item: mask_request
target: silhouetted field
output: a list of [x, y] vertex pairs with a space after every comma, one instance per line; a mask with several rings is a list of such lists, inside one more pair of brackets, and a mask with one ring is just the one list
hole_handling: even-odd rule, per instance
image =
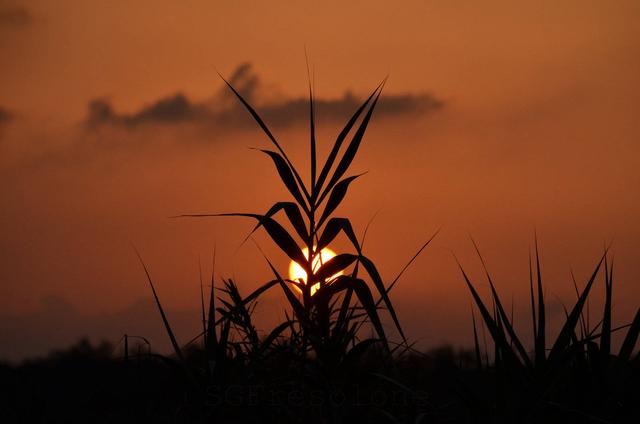
[[[309, 359], [302, 363], [285, 349], [265, 360], [248, 364], [238, 361], [226, 365], [222, 378], [217, 381], [208, 380], [203, 372], [204, 351], [194, 348], [185, 352], [185, 359], [198, 384], [190, 382], [175, 359], [145, 353], [132, 355], [125, 359], [122, 350], [107, 344], [93, 346], [85, 340], [68, 349], [18, 366], [0, 366], [2, 422], [90, 422], [101, 423], [124, 422], [236, 422], [240, 423], [407, 422], [438, 423], [539, 422], [564, 423], [629, 422], [640, 413], [640, 362], [638, 358], [622, 366], [612, 366], [608, 375], [599, 375], [596, 369], [587, 372], [576, 364], [568, 369], [552, 394], [522, 418], [501, 416], [506, 394], [501, 389], [500, 374], [493, 366], [477, 370], [473, 351], [456, 352], [448, 346], [425, 353], [412, 353], [391, 360], [375, 348], [358, 360], [331, 372], [316, 360]], [[610, 379], [614, 371], [625, 377], [615, 382]]]

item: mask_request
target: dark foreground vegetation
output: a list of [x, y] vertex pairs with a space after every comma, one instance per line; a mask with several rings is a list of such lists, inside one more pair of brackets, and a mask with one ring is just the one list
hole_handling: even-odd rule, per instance
[[[108, 345], [93, 347], [84, 341], [67, 352], [56, 353], [44, 360], [2, 368], [2, 422], [130, 422], [339, 423], [346, 422], [461, 423], [634, 423], [640, 416], [640, 359], [634, 349], [640, 332], [640, 309], [631, 323], [615, 326], [612, 314], [613, 265], [606, 249], [587, 282], [573, 282], [577, 300], [565, 308], [566, 317], [557, 334], [550, 334], [537, 243], [530, 264], [531, 334], [519, 334], [487, 271], [490, 300], [483, 300], [461, 266], [461, 280], [468, 286], [475, 308], [470, 320], [475, 345], [467, 353], [445, 348], [427, 353], [417, 352], [406, 338], [389, 296], [406, 267], [390, 282], [383, 281], [374, 262], [364, 254], [365, 234], [358, 238], [348, 218], [333, 216], [357, 175], [344, 177], [359, 148], [384, 84], [380, 85], [355, 113], [338, 136], [322, 168], [317, 167], [313, 96], [310, 89], [310, 184], [305, 184], [283, 149], [253, 108], [229, 85], [265, 133], [276, 150], [260, 150], [270, 158], [293, 201], [278, 201], [263, 214], [249, 213], [187, 216], [241, 216], [258, 221], [252, 232], [264, 229], [277, 247], [306, 271], [307, 279], [287, 279], [264, 257], [274, 275], [254, 292], [244, 295], [230, 278], [216, 283], [213, 271], [208, 290], [202, 290], [202, 332], [185, 346], [179, 346], [147, 268], [147, 279], [174, 352], [170, 357], [149, 352], [143, 340], [125, 337], [116, 358]], [[288, 304], [286, 319], [265, 333], [259, 333], [252, 317], [258, 298], [268, 290], [279, 290]], [[342, 253], [322, 263], [320, 252], [339, 236], [348, 239], [353, 253]], [[593, 324], [587, 305], [595, 286], [603, 287], [604, 307]], [[613, 347], [612, 334], [622, 333], [622, 345]], [[407, 266], [429, 245], [433, 237], [420, 248]], [[386, 334], [392, 329], [399, 339], [393, 342]], [[382, 316], [386, 316], [392, 327], [384, 327]]]
[[240, 356], [212, 370], [205, 369], [205, 353], [200, 349], [189, 349], [184, 352], [185, 362], [196, 381], [195, 385], [175, 360], [152, 354], [132, 354], [125, 360], [122, 351], [108, 344], [93, 346], [84, 340], [67, 350], [17, 366], [0, 365], [0, 420], [4, 423], [113, 423], [142, 422], [165, 423], [337, 423], [341, 422], [410, 423], [634, 423], [640, 413], [640, 362], [638, 358], [625, 362], [610, 356], [608, 365], [600, 365], [603, 359], [593, 347], [585, 363], [580, 354], [554, 378], [553, 386], [537, 391], [537, 385], [515, 386], [507, 369], [492, 366], [478, 369], [473, 351], [458, 352], [446, 347], [425, 353], [408, 353], [392, 360], [374, 347], [354, 361], [347, 361], [332, 371], [315, 359], [301, 360], [284, 346], [265, 357], [253, 360]]

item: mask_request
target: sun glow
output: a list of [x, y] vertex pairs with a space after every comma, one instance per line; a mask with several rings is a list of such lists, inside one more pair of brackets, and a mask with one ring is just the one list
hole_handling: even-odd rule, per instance
[[[294, 261], [291, 261], [289, 268], [289, 279], [296, 281], [302, 280], [305, 284], [307, 280], [307, 274], [301, 265]], [[324, 264], [337, 255], [331, 249], [323, 248], [319, 255], [316, 255], [313, 261], [313, 270], [315, 271], [319, 269], [322, 264]], [[317, 283], [311, 287], [311, 296], [319, 289], [320, 285], [321, 284]], [[308, 249], [304, 248], [302, 251], [305, 257], [308, 258]], [[340, 272], [330, 277], [333, 278], [343, 274]]]

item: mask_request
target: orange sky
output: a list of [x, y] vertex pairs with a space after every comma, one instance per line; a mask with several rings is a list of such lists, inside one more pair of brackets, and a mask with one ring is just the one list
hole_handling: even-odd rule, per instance
[[[153, 334], [159, 347], [165, 342], [131, 243], [139, 247], [157, 281], [161, 297], [172, 311], [184, 341], [198, 330], [198, 256], [207, 264], [214, 244], [218, 250], [218, 276], [235, 276], [246, 292], [270, 275], [253, 245], [238, 247], [252, 223], [241, 220], [175, 221], [166, 217], [187, 212], [263, 211], [285, 195], [270, 164], [246, 147], [267, 147], [267, 142], [246, 114], [226, 98], [216, 70], [229, 77], [244, 63], [249, 63], [243, 83], [274, 121], [277, 135], [304, 167], [307, 130], [284, 106], [295, 106], [306, 90], [305, 46], [313, 66], [320, 107], [320, 140], [325, 150], [340, 127], [348, 92], [360, 98], [389, 73], [391, 77], [352, 172], [370, 171], [353, 185], [339, 213], [351, 217], [358, 232], [378, 210], [366, 247], [386, 278], [392, 278], [423, 240], [441, 226], [443, 232], [408, 273], [393, 295], [409, 335], [427, 346], [447, 342], [465, 344], [469, 339], [469, 298], [451, 255], [452, 249], [477, 279], [481, 276], [468, 236], [476, 238], [505, 297], [513, 295], [524, 326], [526, 318], [527, 251], [537, 228], [549, 298], [571, 299], [570, 268], [584, 281], [606, 242], [613, 240], [617, 277], [615, 312], [620, 323], [630, 317], [640, 298], [639, 147], [640, 65], [640, 4], [635, 1], [500, 1], [312, 2], [285, 1], [277, 3], [184, 1], [76, 2], [59, 0], [19, 2], [0, 0], [0, 232], [0, 357], [14, 358], [70, 343], [81, 335], [118, 339], [123, 332]], [[280, 295], [276, 292], [267, 296], [259, 308], [266, 324], [281, 312]], [[107, 117], [89, 126], [89, 103], [110, 108]], [[258, 241], [284, 270], [288, 263], [261, 234]], [[170, 118], [152, 107], [165, 98], [171, 100]]]

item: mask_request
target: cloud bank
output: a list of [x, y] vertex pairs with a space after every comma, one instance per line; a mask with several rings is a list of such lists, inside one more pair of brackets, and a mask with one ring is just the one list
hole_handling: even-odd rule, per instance
[[[117, 112], [107, 99], [95, 99], [89, 103], [86, 124], [91, 128], [107, 125], [114, 125], [133, 128], [146, 124], [163, 124], [194, 123], [228, 129], [242, 128], [255, 125], [244, 113], [237, 113], [242, 107], [233, 97], [233, 95], [225, 86], [209, 100], [200, 102], [189, 99], [184, 93], [179, 93], [159, 99], [130, 114]], [[251, 64], [245, 62], [236, 69], [228, 81], [251, 103], [269, 126], [282, 128], [306, 122], [308, 118], [308, 99], [304, 97], [286, 98], [279, 100], [260, 102], [258, 98], [262, 84], [260, 78], [252, 69]], [[419, 93], [383, 94], [376, 110], [377, 117], [394, 117], [427, 114], [437, 111], [444, 106], [443, 102], [429, 93]], [[364, 100], [347, 91], [341, 98], [335, 99], [316, 98], [317, 109], [322, 118], [330, 121], [343, 120], [355, 111]]]

